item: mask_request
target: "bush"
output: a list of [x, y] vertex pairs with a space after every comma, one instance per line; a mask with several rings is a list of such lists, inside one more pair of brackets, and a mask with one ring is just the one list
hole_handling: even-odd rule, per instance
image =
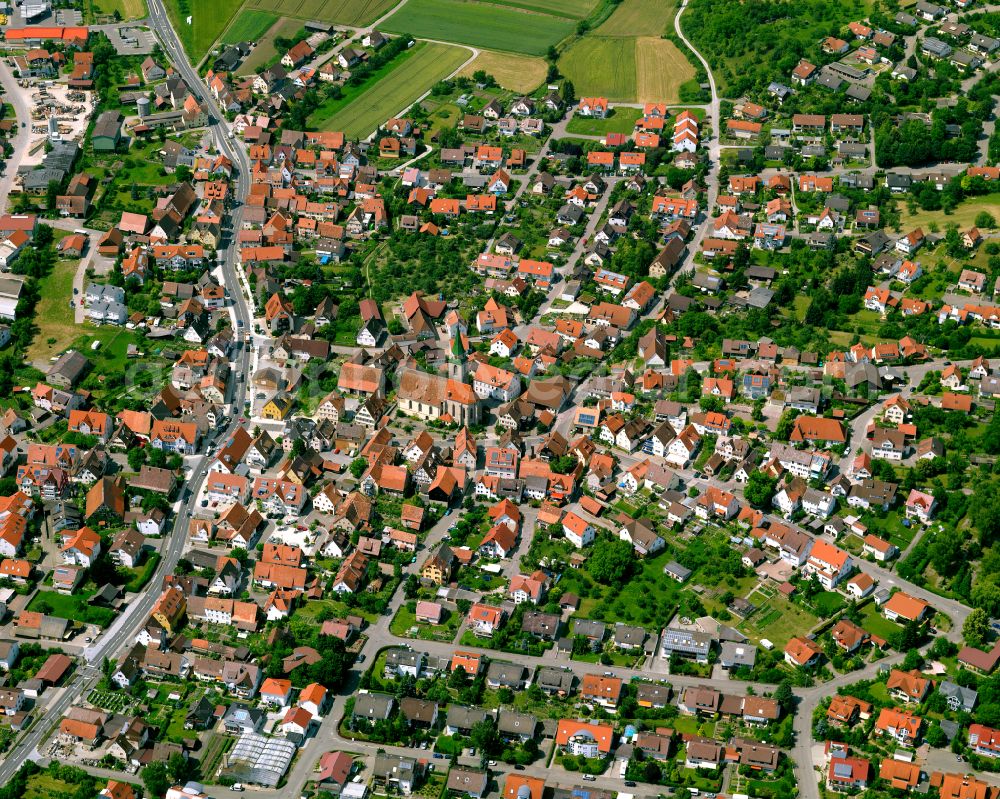
[[124, 587], [126, 592], [133, 593], [139, 592], [149, 581], [152, 577], [159, 562], [160, 558], [160, 553], [152, 553], [147, 559], [141, 571], [128, 581]]

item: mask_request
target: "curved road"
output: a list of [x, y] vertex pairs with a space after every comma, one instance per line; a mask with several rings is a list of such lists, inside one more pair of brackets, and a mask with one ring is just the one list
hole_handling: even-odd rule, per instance
[[[100, 678], [103, 659], [116, 657], [120, 650], [129, 644], [145, 622], [159, 594], [158, 588], [164, 576], [172, 572], [184, 548], [186, 534], [200, 487], [207, 474], [210, 458], [204, 453], [187, 457], [185, 466], [190, 472], [177, 509], [172, 533], [166, 540], [159, 565], [150, 583], [152, 589], [139, 595], [108, 631], [83, 652], [84, 663], [76, 679], [60, 693], [31, 730], [6, 757], [0, 768], [0, 784], [6, 783], [26, 759], [40, 757], [36, 750], [72, 703], [90, 690]], [[234, 204], [229, 217], [229, 232], [238, 229], [244, 201], [250, 190], [250, 162], [244, 150], [233, 144], [222, 113], [188, 61], [160, 0], [149, 0], [150, 24], [159, 36], [167, 53], [189, 87], [207, 107], [211, 121], [209, 126], [215, 137], [219, 151], [233, 162], [236, 172]], [[229, 293], [237, 324], [237, 333], [252, 332], [253, 319], [239, 279], [235, 246], [230, 232], [226, 245], [219, 250], [223, 281]], [[252, 348], [237, 336], [239, 351], [234, 358], [233, 371], [237, 378], [228, 424], [209, 432], [205, 453], [216, 439], [230, 435], [238, 425], [246, 394]], [[8, 77], [12, 78], [6, 64], [0, 63], [0, 82], [6, 87]], [[12, 177], [6, 175], [0, 183], [1, 190]], [[13, 102], [19, 93], [8, 90], [9, 97]], [[6, 198], [7, 191], [3, 190], [0, 197]]]
[[[704, 210], [704, 218], [688, 248], [689, 254], [698, 251], [700, 244], [710, 229], [712, 214], [716, 204], [719, 191], [719, 170], [721, 157], [720, 134], [721, 103], [713, 73], [708, 62], [686, 37], [681, 27], [681, 18], [688, 5], [689, 0], [683, 0], [674, 19], [674, 30], [684, 44], [696, 57], [707, 74], [711, 97], [708, 109], [711, 125], [711, 133], [707, 142], [703, 139], [700, 146], [707, 147], [710, 166], [706, 178], [706, 206]], [[670, 281], [671, 286], [675, 285], [677, 280], [682, 274], [693, 271], [694, 267], [693, 255], [689, 255], [682, 266], [675, 272]]]

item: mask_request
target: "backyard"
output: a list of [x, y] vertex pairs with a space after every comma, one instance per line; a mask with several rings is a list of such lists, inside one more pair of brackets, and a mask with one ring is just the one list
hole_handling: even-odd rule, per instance
[[[424, 622], [417, 622], [415, 613], [404, 604], [397, 612], [390, 625], [390, 632], [394, 635], [401, 637], [414, 637], [420, 640], [432, 640], [446, 642], [453, 641], [460, 623], [460, 616], [446, 609], [442, 611], [442, 624], [435, 625]], [[412, 634], [415, 629], [417, 634]]]
[[899, 633], [902, 627], [898, 624], [883, 617], [878, 607], [874, 602], [870, 602], [860, 609], [861, 617], [861, 626], [870, 633], [887, 640]]
[[802, 607], [787, 600], [774, 591], [760, 604], [762, 590], [749, 596], [750, 601], [758, 605], [758, 609], [746, 620], [736, 626], [743, 633], [756, 639], [768, 639], [778, 651], [783, 648], [791, 638], [808, 633], [818, 622], [818, 618]]
[[83, 623], [106, 627], [112, 623], [115, 617], [115, 612], [109, 608], [97, 607], [90, 604], [89, 599], [93, 594], [93, 590], [80, 591], [72, 595], [66, 595], [52, 591], [45, 591], [39, 590], [28, 605], [26, 610], [40, 612], [56, 617]]

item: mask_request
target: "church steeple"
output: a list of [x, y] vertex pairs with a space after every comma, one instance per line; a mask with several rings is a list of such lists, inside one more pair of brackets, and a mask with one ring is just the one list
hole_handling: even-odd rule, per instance
[[452, 340], [451, 353], [448, 359], [448, 376], [452, 379], [464, 383], [467, 375], [467, 363], [465, 346], [462, 339], [462, 334], [460, 330], [456, 330]]

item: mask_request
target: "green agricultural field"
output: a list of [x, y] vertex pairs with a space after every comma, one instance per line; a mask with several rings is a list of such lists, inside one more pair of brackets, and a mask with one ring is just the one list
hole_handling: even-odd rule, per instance
[[580, 96], [601, 96], [613, 101], [633, 101], [636, 95], [636, 49], [635, 40], [630, 38], [614, 38], [586, 37], [573, 43], [561, 56], [558, 63], [561, 73], [573, 82], [576, 93]]
[[680, 86], [695, 77], [695, 70], [685, 56], [672, 41], [655, 37], [641, 37], [636, 40], [636, 100], [640, 102], [657, 102], [676, 103], [680, 98]]
[[383, 27], [389, 32], [410, 34], [414, 36], [530, 55], [543, 55], [550, 45], [554, 45], [570, 35], [575, 26], [573, 20], [562, 17], [513, 8], [509, 6], [471, 0], [410, 0], [407, 4], [387, 20]]
[[534, 12], [577, 20], [587, 17], [597, 4], [596, 0], [585, 0], [581, 2], [574, 0], [481, 0], [487, 2], [502, 6], [526, 10]]
[[668, 28], [672, 29], [672, 20], [676, 13], [676, 3], [672, 0], [623, 0], [607, 20], [596, 29], [596, 33], [601, 36], [661, 36]]
[[396, 5], [397, 0], [247, 0], [246, 9], [255, 9], [269, 11], [277, 15], [309, 20], [313, 19], [333, 23], [359, 27], [368, 25], [381, 17]]
[[477, 70], [482, 70], [493, 76], [501, 87], [523, 94], [529, 94], [539, 87], [544, 81], [547, 69], [546, 63], [542, 58], [482, 50], [472, 63], [463, 68], [461, 75], [472, 76]]
[[[189, 55], [198, 61], [211, 51], [214, 44], [240, 7], [242, 0], [170, 0], [165, 4], [172, 23]], [[192, 24], [187, 24], [189, 17]]]
[[239, 69], [241, 75], [251, 75], [259, 68], [279, 58], [275, 45], [275, 40], [282, 37], [287, 38], [293, 38], [303, 26], [302, 21], [294, 18], [281, 18], [257, 41], [257, 45]]
[[251, 10], [245, 10], [232, 20], [232, 22], [222, 37], [222, 43], [232, 44], [244, 41], [256, 42], [263, 37], [278, 19], [277, 15], [267, 11]]
[[310, 124], [317, 124], [321, 129], [343, 131], [348, 138], [364, 137], [370, 134], [387, 119], [405, 109], [436, 83], [462, 65], [470, 57], [467, 50], [442, 44], [428, 43], [415, 46], [403, 62], [394, 62], [394, 68], [383, 77], [366, 88], [349, 103], [338, 108], [329, 116], [324, 115], [330, 112], [322, 106], [310, 120]]

